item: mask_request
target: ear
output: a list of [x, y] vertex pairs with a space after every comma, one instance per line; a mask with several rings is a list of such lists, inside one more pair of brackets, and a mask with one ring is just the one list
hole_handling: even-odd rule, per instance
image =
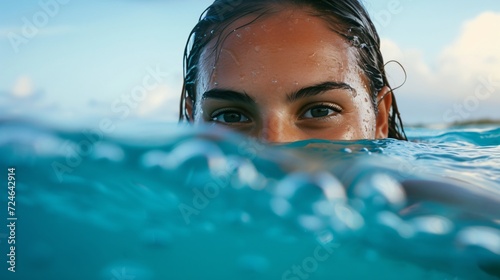
[[392, 104], [392, 94], [390, 88], [385, 85], [378, 94], [377, 99], [378, 110], [378, 114], [376, 118], [376, 127], [375, 138], [379, 139], [388, 137], [389, 127], [389, 116]]
[[193, 122], [194, 121], [193, 108], [193, 101], [191, 97], [187, 96], [185, 99], [185, 110], [187, 111], [182, 113], [187, 113], [188, 117], [187, 119], [189, 122]]

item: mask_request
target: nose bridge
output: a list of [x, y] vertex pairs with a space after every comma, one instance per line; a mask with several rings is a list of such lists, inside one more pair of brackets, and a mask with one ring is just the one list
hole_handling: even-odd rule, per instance
[[260, 139], [270, 143], [278, 143], [289, 142], [293, 141], [293, 128], [290, 121], [286, 119], [286, 117], [279, 113], [275, 111], [268, 114], [263, 118], [262, 123], [262, 127], [259, 136]]

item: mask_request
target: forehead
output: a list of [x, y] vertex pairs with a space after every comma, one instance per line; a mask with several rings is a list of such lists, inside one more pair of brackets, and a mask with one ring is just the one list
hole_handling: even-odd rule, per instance
[[335, 79], [343, 80], [343, 73], [356, 66], [356, 58], [349, 43], [342, 37], [331, 29], [326, 21], [305, 11], [296, 9], [288, 9], [256, 19], [258, 15], [247, 16], [236, 21], [228, 26], [220, 36], [220, 39], [214, 38], [203, 51], [200, 60], [200, 75], [211, 80], [216, 80], [221, 77], [228, 78], [241, 78], [256, 74], [271, 75], [274, 80], [283, 80], [290, 77], [303, 77], [307, 74], [305, 68], [326, 74], [336, 75]]

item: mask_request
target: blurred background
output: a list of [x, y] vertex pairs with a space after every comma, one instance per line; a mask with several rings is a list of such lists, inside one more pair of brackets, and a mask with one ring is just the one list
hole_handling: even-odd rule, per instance
[[[178, 104], [182, 82], [182, 56], [187, 37], [199, 16], [213, 0], [41, 0], [0, 1], [0, 118], [20, 117], [65, 125], [83, 124], [104, 118], [119, 121], [177, 122]], [[500, 2], [496, 0], [457, 1], [365, 0], [365, 4], [381, 36], [385, 61], [395, 60], [403, 65], [408, 77], [407, 82], [395, 92], [405, 124], [446, 124], [482, 120], [500, 120]], [[387, 68], [392, 86], [397, 88], [404, 80], [404, 72], [397, 63], [388, 63]]]

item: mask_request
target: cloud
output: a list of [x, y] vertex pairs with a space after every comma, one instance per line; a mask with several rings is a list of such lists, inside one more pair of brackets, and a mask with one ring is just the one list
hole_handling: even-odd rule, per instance
[[22, 76], [17, 79], [17, 80], [14, 85], [11, 92], [15, 97], [25, 98], [26, 97], [32, 96], [34, 93], [34, 88], [32, 80], [28, 77], [26, 76]]
[[174, 120], [177, 118], [178, 104], [179, 95], [175, 94], [173, 90], [166, 85], [160, 85], [148, 93], [147, 98], [143, 101], [142, 101], [137, 110], [137, 117], [143, 118], [158, 117], [164, 119]]
[[179, 86], [175, 83], [169, 84], [160, 84], [148, 92], [145, 98], [137, 102], [132, 99], [134, 106], [121, 102], [119, 107], [127, 106], [128, 113], [123, 118], [122, 111], [118, 112], [113, 109], [114, 102], [122, 100], [118, 97], [112, 100], [90, 98], [86, 104], [69, 104], [59, 100], [44, 93], [44, 91], [37, 87], [33, 81], [29, 76], [19, 76], [15, 81], [10, 89], [6, 90], [0, 90], [0, 119], [23, 119], [34, 120], [51, 124], [64, 125], [84, 125], [92, 124], [99, 121], [103, 118], [108, 118], [113, 120], [117, 124], [124, 124], [135, 121], [146, 121], [151, 122], [158, 121], [164, 123], [175, 123], [178, 119], [179, 90], [175, 88]]
[[31, 77], [26, 75], [18, 76], [9, 90], [0, 90], [0, 119], [9, 119], [13, 118], [41, 120], [46, 117], [56, 119], [61, 118], [62, 114], [67, 112], [72, 113], [71, 111], [65, 110], [56, 102], [48, 99], [44, 91], [36, 86]]
[[468, 75], [481, 74], [485, 75], [490, 74], [500, 77], [500, 37], [497, 35], [500, 34], [500, 13], [487, 12], [480, 15], [473, 20], [467, 22], [463, 27], [461, 36], [450, 46], [445, 49], [440, 62], [446, 71], [455, 72], [463, 78], [467, 79], [474, 78]]
[[[410, 123], [423, 122], [450, 122], [481, 118], [495, 118], [500, 119], [500, 114], [497, 108], [500, 103], [500, 38], [495, 34], [500, 34], [500, 13], [486, 12], [463, 24], [460, 36], [444, 48], [436, 60], [431, 63], [426, 62], [421, 52], [414, 49], [402, 49], [395, 42], [383, 38], [381, 47], [386, 61], [396, 60], [404, 66], [408, 76], [408, 81], [396, 94], [405, 121]], [[388, 65], [389, 80], [397, 87], [404, 78], [403, 71]]]

